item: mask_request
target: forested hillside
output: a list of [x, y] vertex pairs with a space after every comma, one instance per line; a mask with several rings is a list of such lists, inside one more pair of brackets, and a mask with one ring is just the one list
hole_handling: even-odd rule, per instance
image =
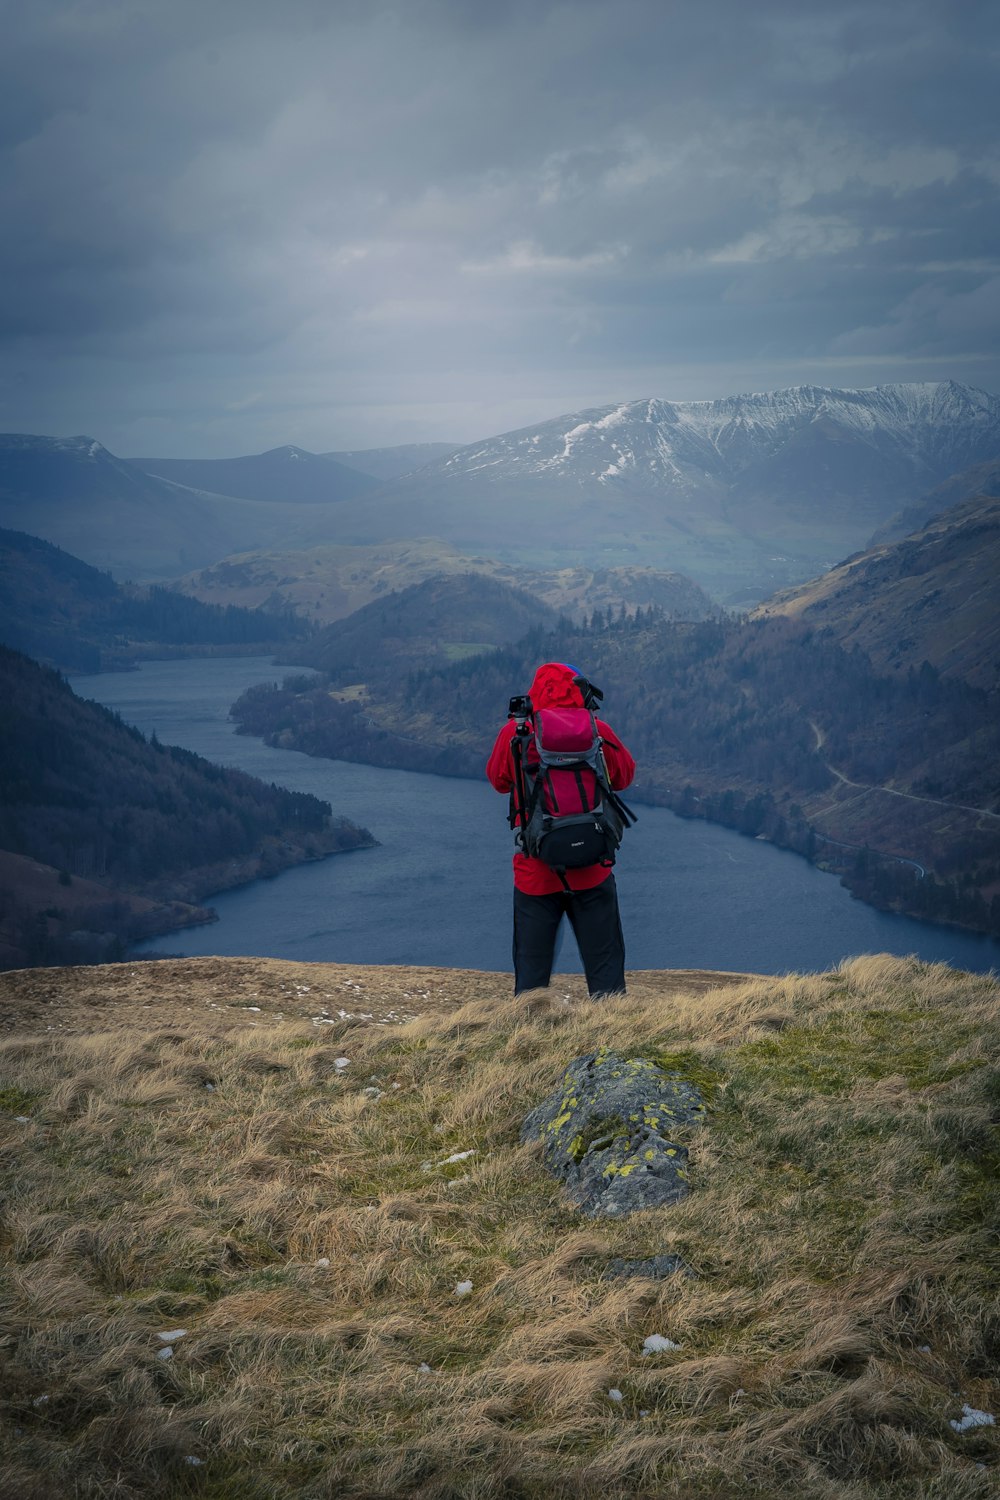
[[[313, 797], [267, 785], [242, 772], [220, 768], [186, 750], [151, 742], [102, 706], [77, 698], [57, 673], [0, 646], [0, 693], [18, 709], [0, 718], [0, 850], [58, 872], [64, 890], [80, 878], [104, 889], [107, 909], [95, 915], [106, 956], [120, 939], [135, 935], [136, 918], [127, 897], [144, 897], [142, 930], [157, 930], [148, 901], [196, 903], [204, 894], [329, 853], [371, 843], [371, 835], [344, 819], [332, 819], [330, 805]], [[0, 858], [0, 959], [8, 968], [22, 961], [70, 961], [80, 951], [93, 952], [94, 927], [82, 931], [74, 900], [41, 912], [24, 895], [24, 872]], [[159, 929], [180, 925], [177, 913], [163, 908]]]
[[250, 690], [233, 710], [245, 730], [314, 754], [478, 776], [511, 693], [526, 691], [537, 661], [573, 660], [605, 689], [607, 714], [641, 765], [634, 795], [691, 816], [706, 817], [786, 846], [838, 871], [855, 893], [881, 906], [1000, 933], [1000, 727], [995, 697], [959, 679], [945, 679], [928, 664], [894, 676], [880, 675], [865, 654], [795, 621], [781, 619], [677, 625], [650, 611], [629, 620], [598, 612], [586, 626], [532, 633], [512, 647], [389, 685], [372, 685], [361, 701], [344, 701], [324, 687], [301, 682]]
[[335, 621], [305, 643], [282, 653], [285, 659], [322, 670], [336, 686], [359, 681], [398, 681], [402, 670], [442, 666], [468, 655], [477, 655], [501, 643], [514, 641], [538, 624], [555, 625], [556, 612], [524, 590], [511, 587], [480, 574], [433, 577], [365, 605], [343, 620]]
[[161, 585], [141, 586], [119, 584], [109, 575], [45, 540], [20, 532], [0, 529], [0, 643], [69, 671], [93, 672], [126, 665], [141, 655], [147, 658], [185, 649], [193, 652], [252, 647], [259, 651], [303, 637], [309, 628], [291, 609], [274, 611], [210, 605]]

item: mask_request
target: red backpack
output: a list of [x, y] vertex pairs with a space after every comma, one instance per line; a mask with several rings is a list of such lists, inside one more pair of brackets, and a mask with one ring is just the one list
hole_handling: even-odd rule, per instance
[[512, 744], [515, 764], [515, 804], [511, 825], [519, 825], [515, 840], [524, 853], [548, 864], [559, 875], [566, 889], [571, 890], [564, 871], [598, 863], [612, 865], [625, 829], [637, 820], [610, 784], [595, 716], [590, 709], [561, 707], [536, 710], [530, 719], [519, 720]]

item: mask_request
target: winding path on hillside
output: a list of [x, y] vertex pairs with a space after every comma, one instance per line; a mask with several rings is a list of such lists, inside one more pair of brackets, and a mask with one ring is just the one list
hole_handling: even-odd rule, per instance
[[[880, 785], [860, 783], [850, 779], [827, 760], [823, 760], [825, 767], [842, 784], [856, 789], [860, 792], [881, 792], [888, 795], [955, 811], [963, 811], [1000, 822], [1000, 814], [989, 810], [967, 805], [905, 792]], [[822, 750], [826, 740], [826, 734], [814, 720], [810, 719], [809, 723], [816, 738], [815, 750]]]

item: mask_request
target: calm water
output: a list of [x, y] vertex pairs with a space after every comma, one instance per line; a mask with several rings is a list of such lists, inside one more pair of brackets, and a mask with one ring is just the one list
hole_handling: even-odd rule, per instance
[[[150, 662], [134, 673], [74, 677], [74, 691], [114, 708], [144, 732], [298, 791], [312, 792], [375, 834], [381, 847], [330, 858], [210, 899], [219, 923], [161, 937], [134, 950], [187, 955], [253, 955], [306, 960], [510, 969], [510, 851], [505, 800], [483, 783], [315, 759], [235, 734], [227, 710], [245, 687], [285, 675], [265, 658]], [[826, 970], [852, 954], [885, 951], [981, 971], [1000, 966], [1000, 944], [878, 912], [852, 899], [836, 880], [796, 856], [716, 826], [677, 818], [665, 809], [638, 807], [640, 822], [628, 835], [617, 873], [630, 968], [710, 968], [773, 973]], [[580, 971], [572, 936], [562, 947], [558, 969]]]

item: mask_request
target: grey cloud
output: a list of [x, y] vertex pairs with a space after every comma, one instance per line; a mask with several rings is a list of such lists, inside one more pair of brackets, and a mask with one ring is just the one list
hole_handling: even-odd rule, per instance
[[765, 366], [821, 381], [846, 368], [899, 379], [921, 353], [981, 371], [982, 383], [1000, 383], [1000, 363], [982, 367], [998, 209], [989, 129], [993, 9], [970, 0], [955, 13], [941, 0], [803, 7], [798, 0], [715, 0], [690, 8], [649, 0], [515, 0], [492, 8], [454, 0], [371, 3], [158, 0], [40, 0], [13, 18], [0, 71], [0, 187], [8, 214], [0, 249], [0, 329], [10, 356], [0, 383], [0, 425], [75, 431], [89, 425], [120, 450], [149, 450], [148, 433], [161, 436], [161, 451], [232, 451], [261, 433], [318, 447], [480, 434], [528, 398], [580, 401], [659, 393], [664, 378], [715, 382], [714, 395]]

